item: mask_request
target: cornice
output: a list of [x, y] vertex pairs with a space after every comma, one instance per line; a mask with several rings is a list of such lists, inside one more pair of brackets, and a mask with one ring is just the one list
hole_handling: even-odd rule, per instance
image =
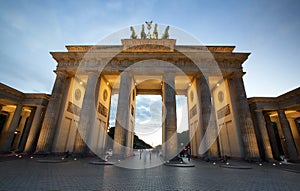
[[248, 98], [248, 102], [249, 104], [256, 103], [278, 103], [278, 102], [277, 98], [271, 97], [250, 97], [252, 98]]
[[300, 87], [298, 88], [297, 88], [281, 95], [277, 97], [254, 97], [248, 98], [248, 101], [252, 103], [253, 102], [278, 102], [282, 101], [296, 97], [299, 97], [299, 102], [300, 100]]
[[[174, 50], [181, 51], [187, 51], [191, 52], [200, 51], [221, 52], [233, 52], [235, 48], [235, 46], [229, 45], [183, 45], [174, 45], [171, 42], [169, 45], [173, 45]], [[68, 52], [86, 52], [90, 50], [97, 51], [105, 51], [118, 50], [122, 50], [124, 46], [120, 45], [67, 45], [65, 46]], [[162, 40], [146, 40], [146, 42], [152, 42], [156, 41], [161, 43], [158, 43], [162, 45], [164, 44]], [[134, 40], [137, 41], [139, 40]]]
[[70, 66], [75, 64], [71, 64], [83, 61], [86, 62], [103, 61], [107, 61], [111, 59], [114, 60], [123, 60], [138, 61], [148, 59], [158, 59], [170, 61], [170, 62], [180, 60], [189, 60], [191, 59], [195, 61], [203, 61], [201, 62], [213, 61], [225, 63], [232, 63], [241, 65], [245, 61], [246, 61], [250, 53], [239, 53], [217, 52], [212, 53], [208, 52], [201, 52], [197, 54], [193, 53], [183, 52], [147, 52], [149, 53], [141, 52], [120, 52], [100, 52], [102, 53], [92, 52], [85, 53], [83, 52], [51, 52], [51, 54], [58, 63], [63, 62], [69, 62]]
[[300, 87], [297, 88], [281, 95], [276, 98], [280, 101], [283, 101], [287, 99], [296, 98], [294, 97], [298, 98], [297, 97], [299, 98], [299, 104], [300, 102]]
[[24, 99], [41, 99], [50, 100], [51, 95], [49, 94], [35, 93], [25, 93]]
[[248, 98], [248, 104], [253, 105], [261, 105], [262, 109], [267, 109], [271, 103], [272, 104], [278, 109], [282, 109], [292, 107], [299, 107], [300, 105], [300, 88], [297, 88], [277, 97], [256, 97]]
[[24, 93], [21, 92], [17, 90], [2, 83], [0, 83], [0, 92], [7, 93], [9, 95], [13, 95], [17, 97], [18, 99], [22, 99], [24, 97]]
[[51, 95], [47, 94], [37, 93], [24, 93], [19, 91], [4, 84], [0, 83], [0, 98], [6, 100], [11, 101], [15, 103], [21, 103], [19, 104], [26, 103], [33, 103], [38, 100], [43, 100], [48, 102], [50, 99]]

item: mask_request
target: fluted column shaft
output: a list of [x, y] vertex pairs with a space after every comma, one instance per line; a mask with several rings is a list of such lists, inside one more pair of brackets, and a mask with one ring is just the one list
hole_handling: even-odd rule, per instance
[[172, 158], [178, 154], [177, 145], [177, 126], [176, 105], [176, 98], [175, 83], [175, 79], [174, 74], [170, 73], [166, 73], [165, 75], [164, 73], [164, 78], [162, 86], [162, 93], [163, 103], [164, 107], [162, 121], [163, 119], [163, 134], [164, 154], [165, 160], [168, 160]]
[[[198, 124], [195, 130], [194, 129], [195, 133], [193, 138], [195, 143], [195, 147], [190, 148], [194, 151], [194, 154], [196, 151], [196, 156], [198, 156], [200, 154], [201, 157], [205, 156], [207, 150], [206, 147], [206, 142], [203, 146], [203, 137], [207, 126], [204, 127], [203, 119], [206, 111], [208, 111], [210, 108], [207, 109], [206, 107], [204, 110], [203, 106], [205, 103], [206, 92], [205, 92], [207, 88], [205, 82], [206, 81], [204, 76], [200, 76], [195, 79], [196, 81], [196, 88], [195, 86], [196, 91], [197, 99], [199, 107], [198, 122]], [[202, 142], [202, 148], [205, 148], [200, 150], [200, 145]]]
[[242, 76], [234, 76], [229, 80], [229, 84], [230, 92], [233, 97], [232, 102], [236, 102], [231, 105], [235, 108], [234, 109], [235, 113], [234, 113], [236, 121], [241, 131], [243, 143], [244, 145], [244, 158], [247, 159], [258, 159], [259, 157], [259, 152], [256, 138], [253, 124], [247, 99], [243, 81]]
[[279, 160], [280, 158], [280, 153], [278, 148], [278, 144], [276, 140], [276, 136], [274, 131], [274, 127], [273, 127], [271, 119], [268, 113], [264, 113], [264, 117], [266, 122], [267, 131], [269, 136], [270, 143], [272, 148], [272, 151], [274, 159], [275, 159]]
[[30, 114], [27, 114], [26, 118], [25, 119], [26, 123], [24, 123], [21, 135], [20, 134], [20, 138], [18, 142], [17, 149], [18, 151], [22, 152], [24, 149], [29, 133], [33, 119], [34, 115], [34, 109], [31, 109]]
[[36, 151], [47, 152], [51, 152], [52, 150], [52, 145], [54, 138], [55, 133], [57, 128], [57, 124], [60, 113], [60, 110], [62, 103], [63, 96], [65, 91], [67, 91], [69, 86], [69, 82], [66, 77], [64, 73], [58, 72], [57, 71], [57, 75], [55, 83], [53, 89], [51, 97], [49, 101], [42, 126], [40, 135], [38, 141], [37, 147]]
[[5, 137], [3, 145], [1, 151], [6, 152], [10, 151], [10, 150], [14, 135], [15, 135], [14, 133], [16, 130], [18, 126], [19, 120], [21, 116], [22, 110], [22, 105], [18, 104], [14, 112], [13, 117], [8, 130]]
[[218, 158], [219, 156], [219, 151], [217, 139], [218, 135], [217, 121], [216, 120], [215, 114], [215, 110], [213, 106], [212, 106], [211, 110], [211, 114], [209, 124], [206, 133], [207, 133], [207, 137], [206, 144], [207, 145], [209, 150], [208, 157], [212, 159], [214, 158]]
[[41, 128], [41, 124], [43, 116], [42, 115], [43, 110], [44, 108], [40, 106], [37, 106], [35, 110], [33, 119], [28, 136], [25, 147], [25, 152], [34, 152], [38, 138]]
[[295, 161], [299, 160], [299, 156], [298, 156], [296, 147], [292, 133], [290, 127], [289, 123], [285, 114], [284, 110], [278, 110], [278, 115], [281, 126], [285, 139], [285, 140], [287, 147], [288, 154], [289, 159]]
[[14, 113], [15, 109], [14, 111], [10, 112], [7, 118], [4, 126], [1, 133], [0, 140], [0, 152], [3, 152], [3, 147], [5, 143], [5, 142], [9, 129], [11, 123], [14, 115]]
[[267, 129], [267, 124], [264, 116], [262, 111], [260, 109], [259, 111], [255, 111], [255, 115], [257, 124], [258, 125], [259, 133], [261, 137], [261, 139], [263, 150], [262, 154], [263, 154], [262, 158], [266, 160], [272, 160], [273, 158], [272, 150], [271, 148], [269, 136]]
[[126, 157], [130, 149], [133, 145], [129, 145], [129, 141], [133, 138], [127, 136], [133, 136], [133, 134], [129, 131], [132, 131], [128, 128], [130, 127], [129, 120], [130, 122], [130, 98], [132, 86], [132, 75], [128, 72], [123, 72], [121, 75], [119, 93], [117, 109], [115, 133], [114, 136], [114, 154], [121, 157]]
[[99, 84], [97, 83], [99, 79], [99, 73], [96, 73], [92, 72], [88, 74], [88, 78], [87, 82], [81, 110], [80, 114], [80, 118], [78, 124], [78, 130], [81, 137], [81, 138], [75, 147], [75, 153], [84, 153], [88, 151], [88, 147], [86, 146], [91, 146], [92, 142], [92, 136], [91, 136], [93, 132], [95, 123], [97, 110], [96, 111], [97, 101], [98, 97], [94, 96], [99, 94], [95, 92], [100, 89], [98, 89]]
[[212, 103], [212, 96], [210, 90], [208, 77], [202, 76], [200, 76], [200, 77], [196, 79], [199, 83], [195, 83], [200, 85], [200, 89], [199, 93], [197, 87], [197, 92], [199, 100], [200, 108], [200, 120], [199, 120], [201, 125], [200, 130], [200, 136], [201, 140], [200, 144], [200, 148], [199, 152], [202, 157], [217, 157], [218, 153], [218, 149], [216, 141], [217, 133], [217, 128], [214, 110]]

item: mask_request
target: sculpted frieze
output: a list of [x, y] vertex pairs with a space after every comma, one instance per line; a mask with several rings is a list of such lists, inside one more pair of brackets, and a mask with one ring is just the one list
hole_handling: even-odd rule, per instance
[[123, 51], [128, 52], [173, 52], [176, 41], [177, 40], [171, 39], [127, 39], [122, 39]]

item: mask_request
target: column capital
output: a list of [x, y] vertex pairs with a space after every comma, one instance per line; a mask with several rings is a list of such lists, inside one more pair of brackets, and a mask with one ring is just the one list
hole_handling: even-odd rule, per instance
[[266, 110], [262, 110], [264, 116], [270, 116], [270, 112], [271, 112], [273, 111]]
[[99, 76], [100, 78], [100, 73], [97, 71], [96, 71], [92, 70], [94, 71], [90, 70], [92, 71], [87, 71], [86, 74], [88, 74], [90, 77], [90, 75]]
[[252, 110], [256, 113], [263, 113], [264, 115], [264, 110], [262, 109], [254, 109], [256, 110]]
[[200, 80], [200, 83], [204, 83], [208, 85], [209, 85], [209, 76], [203, 75], [198, 75], [194, 78], [197, 80]]
[[164, 76], [168, 76], [172, 75], [175, 76], [175, 72], [169, 71], [168, 72], [164, 72], [163, 75]]
[[101, 76], [100, 72], [94, 70], [90, 70], [88, 71], [79, 71], [73, 76], [77, 79], [81, 79], [81, 76], [96, 76], [100, 77]]
[[29, 117], [30, 113], [29, 111], [24, 111], [24, 108], [21, 115], [23, 117]]
[[69, 75], [67, 72], [58, 70], [54, 70], [54, 74], [55, 72], [57, 76], [61, 76], [68, 77]]
[[211, 73], [205, 72], [206, 73], [201, 72], [198, 72], [195, 76], [194, 74], [195, 78], [199, 78], [203, 77], [207, 78], [212, 75], [209, 74]]
[[34, 105], [35, 108], [41, 108], [42, 109], [46, 107], [47, 106], [39, 105]]
[[234, 72], [227, 77], [227, 78], [232, 79], [237, 78], [241, 78], [247, 73], [245, 72]]
[[285, 115], [285, 110], [283, 109], [277, 109], [277, 112], [280, 113], [284, 113]]
[[126, 71], [121, 72], [120, 76], [125, 76], [125, 75], [129, 77], [133, 77], [133, 72], [132, 71], [128, 71], [124, 70]]
[[175, 73], [171, 72], [168, 72], [164, 73], [162, 77], [162, 81], [165, 83], [170, 82], [168, 83], [172, 82], [172, 85], [175, 81]]
[[[100, 77], [100, 73], [98, 72], [93, 71], [89, 71], [88, 73], [87, 71], [88, 78], [87, 83], [88, 85], [88, 81], [91, 80], [93, 84], [95, 80], [96, 82]], [[93, 85], [96, 86], [96, 83]]]

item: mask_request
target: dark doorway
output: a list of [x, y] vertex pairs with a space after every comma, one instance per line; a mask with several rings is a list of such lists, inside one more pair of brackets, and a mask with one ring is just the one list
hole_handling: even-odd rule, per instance
[[6, 121], [8, 117], [8, 114], [3, 114], [3, 112], [0, 116], [0, 136], [5, 125]]
[[300, 118], [296, 118], [298, 119], [295, 119], [295, 123], [297, 127], [298, 132], [300, 135]]

